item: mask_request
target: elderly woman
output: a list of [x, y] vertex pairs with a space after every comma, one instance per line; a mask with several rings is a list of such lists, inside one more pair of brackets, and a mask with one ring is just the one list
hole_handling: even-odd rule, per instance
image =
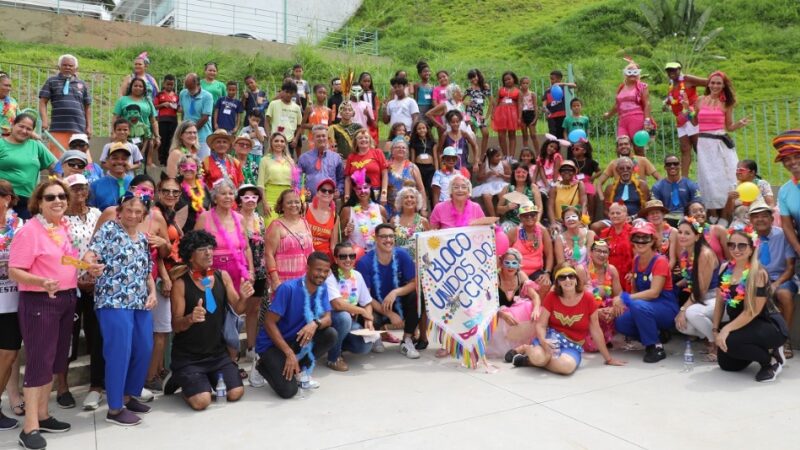
[[352, 183], [355, 187], [356, 196], [342, 209], [341, 218], [342, 235], [356, 247], [360, 256], [371, 250], [375, 247], [375, 229], [378, 225], [387, 221], [388, 217], [385, 208], [372, 200], [370, 180], [366, 175], [366, 170], [362, 169], [352, 174], [348, 179], [352, 179]]
[[305, 217], [310, 227], [313, 238], [314, 245], [314, 249], [333, 257], [332, 249], [337, 245], [339, 237], [338, 234], [339, 227], [334, 198], [336, 190], [335, 182], [331, 178], [327, 178], [320, 181], [316, 188], [316, 194], [306, 210]]
[[381, 204], [387, 203], [388, 175], [388, 165], [382, 151], [374, 147], [374, 143], [367, 129], [361, 129], [356, 134], [356, 150], [348, 156], [345, 165], [345, 170], [344, 201], [348, 202], [354, 189], [350, 178], [353, 174], [362, 169], [366, 169], [366, 176], [370, 181], [371, 195], [374, 200], [379, 200]]
[[278, 216], [272, 209], [272, 208], [281, 192], [291, 187], [293, 174], [295, 170], [295, 164], [291, 157], [287, 151], [287, 142], [284, 135], [276, 132], [269, 136], [269, 146], [259, 164], [258, 177], [256, 185], [263, 188], [265, 196], [264, 208], [264, 212], [267, 217], [267, 225]]
[[619, 314], [625, 307], [629, 308], [615, 320], [615, 327], [622, 334], [640, 341], [645, 346], [646, 352], [643, 359], [645, 363], [655, 363], [667, 357], [661, 341], [661, 330], [670, 330], [678, 312], [678, 304], [673, 289], [671, 271], [667, 258], [657, 253], [659, 243], [658, 234], [652, 224], [645, 222], [638, 222], [631, 231], [630, 238], [634, 251], [633, 266], [631, 291], [614, 300], [614, 307]]
[[[639, 131], [645, 129], [652, 129], [651, 116], [651, 106], [649, 100], [648, 86], [640, 80], [641, 70], [638, 64], [631, 62], [623, 69], [624, 82], [618, 87], [614, 105], [611, 110], [602, 115], [607, 119], [616, 114], [619, 116], [617, 127], [617, 136], [633, 136]], [[644, 155], [644, 149], [636, 148], [637, 154]]]
[[615, 267], [619, 273], [620, 281], [623, 290], [630, 291], [630, 283], [628, 276], [631, 272], [633, 256], [633, 247], [631, 243], [630, 238], [632, 227], [628, 220], [627, 208], [622, 204], [614, 203], [609, 208], [608, 214], [611, 225], [600, 233], [600, 238], [607, 242], [609, 249], [609, 263]]
[[268, 281], [272, 292], [276, 290], [279, 285], [285, 281], [303, 276], [306, 270], [308, 257], [314, 251], [312, 234], [308, 223], [302, 215], [302, 204], [298, 195], [292, 189], [287, 189], [280, 194], [274, 206], [275, 212], [280, 216], [272, 222], [267, 231], [267, 237], [265, 245], [265, 257]]
[[[588, 268], [588, 280], [585, 286], [590, 289], [598, 309], [600, 324], [606, 345], [610, 344], [615, 332], [614, 321], [617, 315], [613, 307], [613, 299], [618, 297], [622, 291], [619, 274], [615, 267], [608, 263], [609, 253], [608, 244], [602, 240], [595, 240], [591, 247], [590, 260]], [[583, 349], [590, 352], [597, 352], [599, 348], [594, 342], [591, 336], [588, 336]]]
[[[11, 210], [17, 200], [10, 182], [0, 179], [0, 215], [4, 220], [0, 229], [0, 289], [0, 338], [0, 392], [5, 389], [14, 371], [18, 371], [18, 367], [15, 363], [21, 345], [22, 337], [20, 332], [18, 316], [18, 295], [17, 284], [8, 277], [8, 264], [10, 247], [15, 235], [23, 225], [23, 221]], [[20, 410], [24, 415], [24, 403], [20, 398], [17, 386], [13, 386], [9, 391], [9, 398], [12, 404], [12, 410]], [[17, 421], [6, 417], [0, 411], [0, 429], [12, 429], [19, 425]]]
[[[139, 148], [142, 154], [146, 155], [148, 167], [153, 166], [154, 156], [157, 152], [161, 140], [156, 115], [156, 110], [152, 102], [152, 97], [147, 97], [146, 82], [140, 78], [134, 78], [130, 83], [125, 95], [118, 99], [113, 108], [112, 124], [120, 118], [125, 118], [130, 124], [130, 141]], [[112, 136], [115, 130], [112, 129]]]
[[183, 231], [188, 231], [194, 229], [198, 217], [210, 208], [211, 204], [211, 197], [206, 186], [198, 175], [200, 166], [197, 157], [193, 155], [183, 155], [178, 165], [179, 176], [176, 180], [180, 183], [181, 193], [179, 202], [176, 206], [176, 222]]
[[[607, 365], [620, 366], [626, 364], [610, 356], [600, 325], [597, 306], [591, 294], [580, 280], [575, 270], [567, 262], [556, 267], [554, 288], [543, 300], [541, 314], [536, 321], [536, 336], [531, 345], [523, 345], [509, 352], [506, 359], [517, 367], [532, 366], [541, 368], [557, 374], [569, 375], [575, 372], [581, 363], [584, 343], [587, 337], [591, 335]], [[565, 317], [572, 320], [564, 320]]]
[[177, 178], [180, 173], [179, 167], [181, 159], [187, 155], [197, 155], [199, 149], [197, 128], [194, 122], [186, 120], [180, 123], [177, 128], [173, 136], [165, 169], [167, 175], [172, 178]]
[[551, 287], [550, 272], [553, 266], [553, 241], [548, 230], [538, 222], [539, 212], [537, 207], [532, 203], [527, 203], [519, 206], [518, 215], [521, 224], [506, 231], [510, 246], [518, 252], [521, 257], [520, 266], [522, 273], [538, 284], [540, 295], [545, 295]]
[[15, 211], [22, 220], [30, 219], [31, 215], [28, 210], [28, 200], [38, 183], [40, 171], [45, 170], [52, 172], [57, 160], [42, 143], [30, 137], [37, 120], [29, 114], [23, 113], [16, 116], [13, 122], [11, 133], [6, 137], [0, 139], [0, 152], [3, 156], [0, 160], [0, 174], [11, 183], [19, 200], [16, 204]]
[[633, 163], [631, 159], [627, 157], [622, 157], [616, 160], [615, 168], [617, 175], [613, 183], [605, 188], [604, 194], [606, 209], [606, 213], [610, 203], [625, 203], [629, 215], [633, 216], [637, 215], [650, 196], [650, 192], [645, 180], [633, 175]]
[[[512, 175], [511, 182], [508, 186], [507, 193], [516, 192], [520, 193], [526, 197], [532, 204], [536, 205], [538, 213], [537, 222], [541, 222], [541, 218], [543, 210], [543, 206], [541, 193], [538, 187], [532, 182], [530, 174], [530, 166], [523, 163], [515, 163], [512, 167]], [[519, 204], [508, 200], [505, 195], [501, 195], [496, 210], [501, 217], [501, 225], [507, 231], [516, 226], [520, 225], [520, 219], [518, 214]]]
[[[18, 315], [21, 333], [26, 347], [26, 368], [24, 381], [25, 413], [25, 423], [19, 439], [26, 448], [44, 448], [46, 444], [39, 431], [63, 432], [70, 430], [70, 425], [59, 421], [48, 415], [47, 406], [54, 373], [64, 372], [67, 368], [71, 333], [76, 302], [77, 267], [62, 264], [62, 257], [66, 256], [77, 259], [78, 254], [69, 235], [64, 215], [69, 207], [68, 186], [59, 180], [50, 178], [38, 185], [31, 195], [29, 208], [34, 218], [26, 223], [15, 235], [11, 245], [9, 261], [9, 278], [18, 283], [19, 295]], [[93, 263], [88, 269], [94, 275], [99, 275], [104, 267]]]
[[146, 96], [152, 100], [159, 92], [159, 86], [157, 81], [152, 75], [147, 72], [150, 62], [147, 52], [141, 52], [133, 61], [133, 72], [125, 77], [123, 79], [120, 85], [119, 92], [119, 96], [124, 96], [133, 79], [141, 79], [145, 81], [146, 85]]
[[153, 322], [150, 310], [156, 305], [155, 283], [150, 275], [152, 265], [147, 237], [138, 229], [149, 208], [149, 201], [137, 196], [132, 192], [126, 192], [120, 201], [117, 219], [105, 222], [94, 236], [83, 260], [93, 264], [103, 261], [105, 267], [98, 277], [95, 288], [95, 303], [96, 313], [103, 337], [103, 353], [105, 361], [105, 385], [109, 406], [106, 421], [121, 426], [138, 425], [142, 420], [134, 413], [145, 414], [151, 409], [133, 397], [140, 395], [145, 382], [153, 345]]
[[235, 188], [243, 183], [242, 167], [238, 161], [228, 154], [231, 148], [234, 137], [228, 134], [224, 129], [218, 129], [205, 140], [211, 151], [210, 155], [202, 161], [203, 181], [207, 187], [214, 187], [218, 180], [225, 179], [231, 182]]
[[[418, 167], [408, 159], [408, 144], [405, 139], [401, 138], [395, 138], [391, 143], [391, 159], [388, 164], [389, 168], [388, 177], [388, 193], [386, 207], [387, 213], [389, 217], [394, 216], [397, 212], [394, 208], [396, 198], [400, 190], [407, 186], [413, 186], [425, 197], [425, 188]], [[420, 204], [422, 211], [427, 211], [427, 203]]]
[[257, 184], [259, 165], [259, 157], [251, 152], [253, 148], [253, 140], [248, 136], [238, 136], [233, 141], [234, 157], [241, 169], [243, 177], [243, 184], [249, 184], [253, 185]]

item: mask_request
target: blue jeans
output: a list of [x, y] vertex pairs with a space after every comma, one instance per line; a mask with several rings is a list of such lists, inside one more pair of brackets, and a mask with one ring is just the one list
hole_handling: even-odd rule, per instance
[[331, 311], [332, 326], [337, 332], [337, 339], [334, 345], [328, 353], [328, 362], [334, 362], [341, 356], [342, 352], [346, 350], [352, 353], [361, 354], [368, 353], [372, 347], [372, 343], [368, 343], [361, 337], [350, 334], [351, 330], [361, 329], [362, 327], [358, 322], [354, 321], [350, 313], [343, 311]]
[[678, 312], [678, 305], [671, 291], [664, 290], [659, 298], [648, 301], [644, 300], [633, 300], [628, 310], [615, 320], [616, 330], [624, 335], [638, 340], [645, 346], [659, 343], [659, 329], [671, 329], [674, 324], [674, 319]]

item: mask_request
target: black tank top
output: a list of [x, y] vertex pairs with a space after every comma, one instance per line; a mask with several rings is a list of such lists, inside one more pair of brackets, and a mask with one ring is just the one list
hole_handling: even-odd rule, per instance
[[[213, 314], [207, 311], [204, 322], [194, 323], [185, 331], [174, 334], [172, 352], [173, 358], [184, 359], [195, 361], [216, 356], [224, 355], [226, 349], [223, 337], [223, 328], [225, 313], [225, 306], [227, 302], [225, 287], [219, 271], [214, 271], [215, 280], [212, 291], [217, 307]], [[184, 311], [180, 312], [181, 316], [189, 315], [201, 298], [204, 302], [203, 306], [207, 307], [204, 290], [197, 287], [191, 278], [191, 272], [187, 272], [180, 278], [184, 281], [185, 303]]]

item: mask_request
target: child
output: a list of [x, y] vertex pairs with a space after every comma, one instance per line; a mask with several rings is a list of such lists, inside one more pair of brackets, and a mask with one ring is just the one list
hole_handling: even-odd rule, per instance
[[404, 123], [398, 122], [393, 125], [390, 130], [387, 141], [384, 148], [384, 154], [387, 160], [391, 159], [391, 146], [394, 139], [399, 136], [405, 138], [408, 143], [408, 139], [409, 141], [408, 132]]
[[520, 120], [520, 90], [516, 87], [519, 82], [518, 78], [514, 72], [508, 71], [502, 74], [501, 81], [503, 86], [499, 89], [493, 116], [492, 127], [498, 133], [499, 141], [503, 157], [516, 157], [516, 131], [519, 126]]
[[433, 200], [431, 211], [437, 203], [446, 201], [450, 199], [449, 186], [452, 179], [458, 174], [462, 174], [469, 180], [469, 173], [463, 168], [460, 170], [455, 168], [458, 160], [457, 151], [454, 147], [445, 147], [442, 153], [441, 162], [441, 168], [434, 173], [431, 187]]
[[178, 124], [177, 117], [177, 112], [179, 99], [175, 89], [176, 79], [174, 75], [169, 74], [164, 77], [162, 85], [163, 90], [157, 94], [154, 101], [154, 105], [158, 112], [157, 119], [160, 133], [163, 137], [158, 150], [159, 163], [165, 167], [172, 139]]
[[305, 109], [302, 128], [308, 130], [308, 137], [309, 149], [314, 149], [314, 140], [312, 134], [312, 127], [319, 124], [327, 126], [331, 123], [331, 110], [326, 106], [327, 98], [327, 87], [323, 84], [317, 84], [313, 87], [314, 97], [314, 103]]
[[566, 83], [562, 82], [563, 78], [563, 74], [560, 70], [555, 70], [550, 73], [550, 79], [551, 87], [545, 90], [543, 97], [543, 107], [546, 113], [549, 133], [558, 137], [563, 136], [564, 131], [563, 124], [566, 115], [566, 111], [563, 97], [556, 101], [551, 94], [552, 87], [557, 85], [561, 87], [575, 88], [577, 86], [573, 83]]
[[585, 140], [581, 141], [570, 146], [571, 160], [575, 163], [577, 170], [576, 178], [579, 182], [583, 182], [588, 200], [588, 209], [587, 213], [591, 216], [594, 216], [596, 199], [594, 181], [600, 174], [599, 163], [593, 159], [592, 155], [593, 149], [589, 141]]
[[112, 142], [121, 142], [126, 144], [130, 152], [131, 156], [129, 157], [128, 166], [129, 169], [127, 175], [134, 176], [134, 173], [141, 165], [143, 158], [138, 146], [128, 141], [130, 133], [130, 123], [123, 118], [119, 118], [114, 122], [112, 141], [106, 144], [101, 151], [100, 163], [104, 170], [109, 171], [106, 162]]
[[557, 175], [561, 164], [563, 162], [563, 158], [560, 153], [560, 142], [553, 136], [548, 134], [548, 138], [543, 144], [540, 149], [540, 154], [536, 161], [537, 169], [537, 174], [534, 180], [543, 192], [549, 192], [550, 188], [555, 184]]
[[297, 87], [297, 95], [302, 103], [300, 105], [303, 112], [307, 106], [308, 100], [309, 95], [310, 97], [310, 88], [308, 82], [302, 78], [304, 71], [302, 64], [294, 64], [292, 71], [292, 80]]
[[535, 181], [536, 173], [536, 167], [535, 155], [533, 151], [530, 147], [522, 147], [520, 152], [519, 161], [518, 161], [520, 165], [525, 165], [529, 167], [530, 179]]
[[419, 61], [416, 66], [420, 81], [413, 85], [413, 89], [421, 118], [424, 118], [425, 113], [433, 107], [432, 94], [433, 96], [433, 87], [430, 83], [431, 70], [428, 64], [424, 61]]
[[[465, 91], [465, 95], [471, 99], [466, 107], [466, 113], [471, 116], [470, 124], [475, 135], [480, 128], [481, 134], [481, 152], [485, 152], [488, 145], [489, 135], [487, 124], [487, 118], [491, 113], [491, 98], [492, 96], [490, 87], [479, 69], [472, 69], [466, 74], [470, 84]], [[489, 105], [488, 111], [484, 115], [484, 106]]]
[[385, 103], [382, 118], [384, 124], [390, 124], [393, 126], [397, 123], [403, 123], [408, 131], [413, 123], [419, 118], [419, 109], [417, 103], [411, 98], [406, 95], [406, 89], [408, 85], [408, 81], [404, 78], [392, 78], [391, 83], [395, 97], [394, 99]]
[[[441, 136], [439, 148], [444, 149], [450, 147], [456, 150], [457, 161], [456, 168], [466, 170], [469, 174], [470, 166], [470, 161], [475, 162], [479, 159], [478, 154], [477, 145], [473, 137], [463, 131], [461, 126], [463, 122], [463, 116], [459, 110], [451, 110], [445, 114], [445, 119], [449, 126], [445, 134]], [[469, 158], [471, 148], [472, 158]]]
[[262, 116], [257, 110], [248, 112], [248, 125], [242, 129], [239, 135], [242, 136], [246, 136], [250, 137], [253, 143], [253, 147], [249, 153], [256, 156], [256, 159], [260, 161], [260, 159], [263, 155], [263, 145], [266, 139], [266, 132], [264, 128], [258, 124]]
[[563, 123], [564, 131], [563, 138], [567, 139], [569, 135], [573, 130], [580, 129], [584, 130], [588, 137], [589, 131], [589, 117], [582, 115], [582, 101], [577, 98], [573, 98], [570, 103], [570, 108], [572, 113], [571, 117], [566, 118]]
[[215, 130], [220, 129], [225, 129], [230, 135], [235, 135], [240, 126], [240, 114], [244, 112], [244, 108], [242, 103], [237, 97], [238, 89], [236, 81], [228, 81], [226, 86], [227, 96], [219, 98], [215, 106], [213, 114], [213, 127]]
[[278, 101], [270, 102], [266, 112], [265, 123], [265, 129], [270, 130], [270, 134], [275, 133], [282, 133], [287, 140], [287, 144], [291, 154], [299, 144], [302, 119], [302, 113], [299, 105], [293, 102], [292, 99], [297, 93], [297, 87], [294, 82], [289, 80], [284, 82], [281, 88]]
[[473, 189], [472, 198], [482, 198], [484, 206], [487, 216], [492, 217], [496, 216], [495, 210], [494, 199], [498, 194], [502, 193], [507, 186], [511, 176], [511, 171], [509, 163], [503, 160], [500, 150], [492, 147], [488, 149], [482, 161], [478, 163], [476, 170], [476, 182], [479, 184]]
[[[444, 70], [437, 71], [437, 75], [438, 86], [434, 87], [432, 93], [432, 104], [434, 108], [440, 104], [447, 101], [447, 88], [450, 84], [449, 73]], [[444, 124], [444, 114], [437, 116], [434, 120], [434, 126], [437, 126], [439, 137], [440, 139], [444, 132], [442, 128]]]
[[264, 123], [263, 114], [269, 103], [267, 93], [260, 89], [255, 79], [252, 75], [247, 75], [244, 80], [247, 89], [244, 90], [241, 100], [244, 107], [245, 112], [248, 118], [252, 111], [257, 111], [259, 118], [259, 125], [263, 127]]
[[531, 81], [529, 77], [523, 77], [520, 82], [520, 96], [522, 127], [522, 134], [523, 146], [526, 147], [529, 145], [529, 135], [531, 139], [532, 137], [534, 149], [539, 147], [538, 137], [536, 131], [537, 117], [538, 113], [537, 106], [537, 97], [536, 93], [530, 90]]
[[331, 80], [331, 90], [332, 94], [328, 97], [327, 104], [328, 107], [331, 111], [332, 124], [336, 124], [340, 122], [338, 116], [340, 106], [344, 100], [342, 89], [342, 80], [338, 77], [336, 77]]
[[363, 126], [368, 127], [371, 136], [374, 142], [379, 142], [378, 125], [376, 121], [378, 109], [380, 103], [377, 94], [374, 89], [374, 85], [372, 79], [371, 74], [367, 72], [363, 72], [359, 75], [358, 82], [362, 90], [362, 99], [370, 105], [372, 121]]

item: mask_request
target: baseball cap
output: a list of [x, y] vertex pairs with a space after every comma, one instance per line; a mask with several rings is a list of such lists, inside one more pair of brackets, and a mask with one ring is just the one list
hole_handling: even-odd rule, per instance
[[455, 147], [449, 146], [444, 148], [442, 156], [457, 156], [457, 151]]
[[677, 62], [667, 62], [665, 66], [665, 70], [677, 69], [681, 69], [681, 64]]
[[131, 153], [130, 149], [129, 149], [127, 144], [122, 142], [115, 142], [111, 144], [111, 145], [108, 152], [108, 156], [109, 156], [113, 153], [119, 151], [123, 151], [130, 155]]
[[78, 141], [82, 141], [86, 143], [89, 143], [89, 139], [86, 133], [76, 133], [72, 134], [69, 140], [70, 145], [73, 142]]
[[62, 179], [68, 186], [79, 185], [89, 185], [88, 181], [83, 174], [74, 174]]
[[642, 220], [635, 223], [630, 235], [641, 234], [655, 236], [657, 235], [655, 227], [652, 223]]
[[81, 151], [77, 150], [67, 150], [61, 157], [59, 161], [63, 164], [67, 161], [76, 159], [81, 161], [86, 164], [88, 163], [88, 159], [85, 153]]

